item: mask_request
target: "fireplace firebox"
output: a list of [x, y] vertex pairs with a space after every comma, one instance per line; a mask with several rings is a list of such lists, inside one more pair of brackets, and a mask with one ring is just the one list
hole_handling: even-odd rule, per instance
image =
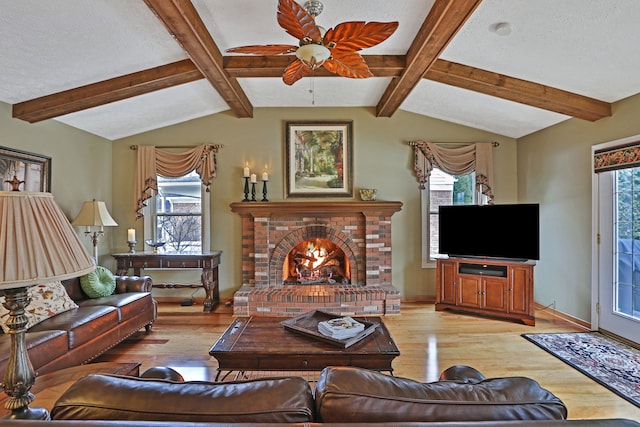
[[316, 309], [343, 315], [381, 315], [401, 312], [399, 291], [392, 285], [391, 264], [391, 216], [402, 208], [402, 202], [352, 202], [267, 202], [231, 203], [231, 210], [240, 215], [242, 222], [242, 259], [243, 285], [234, 295], [234, 315], [243, 316], [252, 315], [284, 316], [291, 317]]
[[295, 246], [287, 256], [283, 265], [283, 285], [310, 284], [350, 284], [349, 262], [344, 253], [339, 246], [327, 239], [321, 238], [317, 238], [304, 241]]

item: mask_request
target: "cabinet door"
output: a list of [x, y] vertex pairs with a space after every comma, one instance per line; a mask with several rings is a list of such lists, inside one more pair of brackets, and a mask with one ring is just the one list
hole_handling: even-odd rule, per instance
[[458, 305], [473, 307], [481, 307], [482, 299], [482, 277], [476, 276], [458, 275], [459, 297]]
[[509, 300], [509, 312], [512, 313], [533, 315], [531, 312], [533, 307], [532, 294], [531, 295], [532, 288], [531, 284], [532, 276], [531, 268], [527, 266], [512, 266], [510, 269]]
[[437, 302], [441, 303], [452, 304], [456, 304], [456, 286], [457, 266], [456, 262], [438, 260], [437, 266], [439, 269], [437, 276], [440, 283], [438, 289]]
[[508, 302], [507, 285], [507, 279], [505, 278], [486, 277], [483, 281], [482, 300], [482, 307], [491, 310], [495, 310], [504, 312], [507, 311]]

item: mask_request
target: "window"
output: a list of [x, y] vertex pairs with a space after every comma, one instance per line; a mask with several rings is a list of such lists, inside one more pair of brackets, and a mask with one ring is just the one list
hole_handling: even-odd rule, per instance
[[435, 256], [438, 255], [438, 226], [439, 222], [438, 217], [438, 209], [440, 205], [451, 205], [472, 204], [476, 202], [475, 181], [475, 173], [460, 176], [456, 176], [448, 174], [438, 168], [434, 168], [431, 173], [424, 190], [421, 191], [422, 219], [422, 240], [423, 244], [422, 251], [422, 264], [423, 268], [435, 266]]
[[166, 243], [159, 251], [177, 253], [194, 253], [209, 250], [209, 193], [205, 190], [197, 173], [193, 171], [183, 176], [174, 178], [157, 176], [157, 183], [158, 191], [148, 202], [147, 207], [149, 211], [145, 216], [145, 236], [150, 236], [145, 240], [151, 240]]

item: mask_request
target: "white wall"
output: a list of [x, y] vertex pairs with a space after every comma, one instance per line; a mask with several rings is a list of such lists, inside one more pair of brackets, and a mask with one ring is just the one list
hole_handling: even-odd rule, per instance
[[637, 115], [640, 110], [640, 96], [635, 96], [614, 104], [613, 116], [595, 122], [573, 119], [523, 138], [518, 141], [517, 163], [519, 180], [518, 191], [520, 202], [535, 202], [541, 204], [541, 259], [535, 270], [535, 301], [546, 305], [556, 301], [556, 309], [586, 321], [590, 321], [591, 294], [591, 243], [592, 236], [591, 191], [592, 174], [591, 165], [591, 147], [596, 144], [619, 139], [640, 133], [640, 122]]

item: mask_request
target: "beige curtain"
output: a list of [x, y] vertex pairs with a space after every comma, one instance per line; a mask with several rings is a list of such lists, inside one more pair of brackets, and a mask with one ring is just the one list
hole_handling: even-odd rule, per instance
[[145, 201], [152, 197], [153, 192], [157, 192], [157, 175], [168, 177], [177, 177], [182, 176], [195, 170], [200, 177], [208, 193], [211, 182], [216, 177], [217, 165], [217, 152], [220, 146], [214, 145], [200, 145], [184, 152], [172, 152], [160, 149], [154, 146], [148, 145], [138, 147], [137, 166], [134, 192], [136, 211], [136, 220], [143, 217], [142, 210], [146, 205]]
[[414, 146], [414, 167], [419, 183], [419, 188], [423, 190], [433, 168], [437, 167], [447, 173], [454, 175], [465, 175], [475, 171], [476, 175], [476, 191], [485, 196], [487, 204], [492, 204], [494, 197], [492, 189], [493, 176], [492, 171], [492, 143], [476, 143], [454, 148], [447, 148], [435, 143], [424, 141], [415, 141], [410, 144]]

